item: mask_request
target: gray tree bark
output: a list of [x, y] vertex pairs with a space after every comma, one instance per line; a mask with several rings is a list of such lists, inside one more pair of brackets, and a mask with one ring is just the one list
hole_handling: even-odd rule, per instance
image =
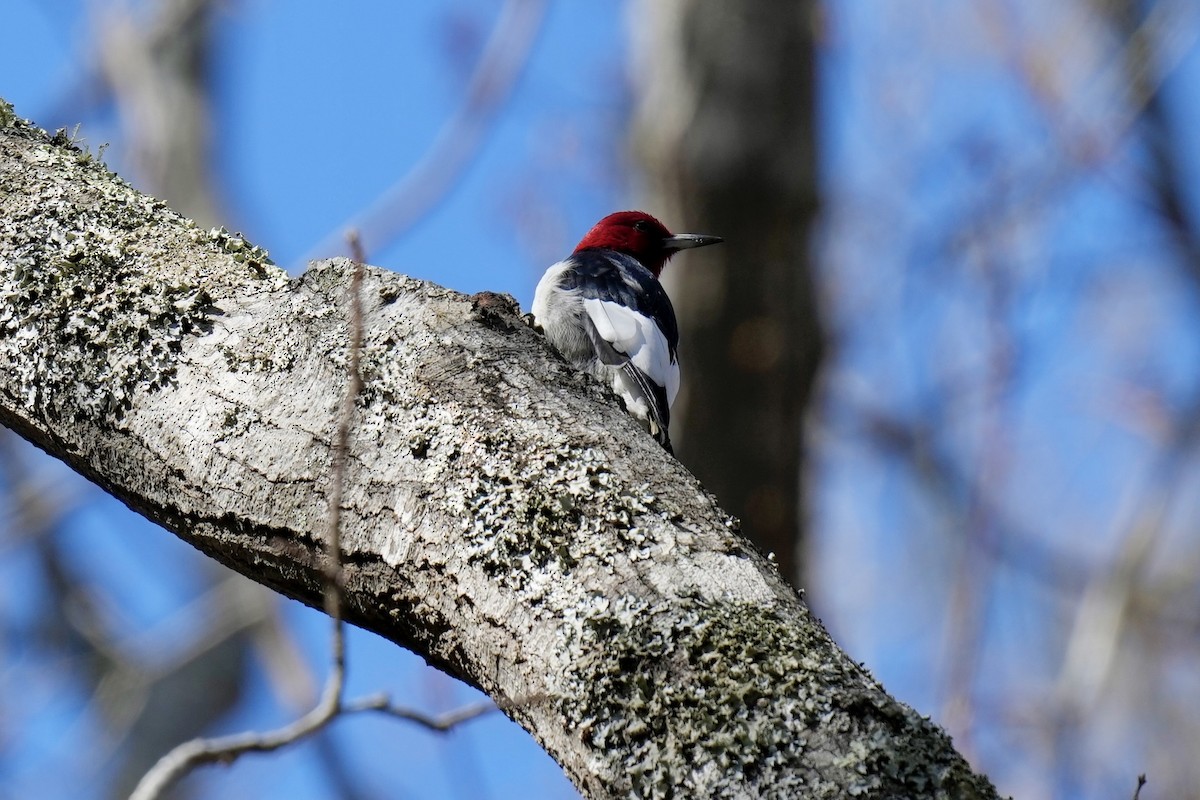
[[[507, 712], [539, 740], [587, 797], [995, 797], [989, 781], [971, 771], [940, 729], [891, 697], [835, 645], [774, 567], [738, 536], [737, 523], [596, 384], [572, 370], [496, 296], [472, 298], [380, 269], [368, 269], [364, 285], [363, 391], [358, 402], [342, 507], [346, 616], [514, 706]], [[309, 605], [322, 605], [321, 532], [327, 522], [331, 439], [346, 378], [346, 260], [322, 262], [294, 281], [267, 262], [263, 251], [221, 230], [202, 231], [154, 199], [138, 193], [85, 154], [19, 120], [0, 102], [0, 420], [135, 508], [227, 565]]]

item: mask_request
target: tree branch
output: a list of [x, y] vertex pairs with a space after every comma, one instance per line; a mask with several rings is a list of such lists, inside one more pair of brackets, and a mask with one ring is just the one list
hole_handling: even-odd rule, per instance
[[[504, 303], [462, 294], [370, 267], [363, 275], [362, 389], [347, 459], [341, 525], [345, 619], [395, 641], [488, 693], [556, 758], [586, 796], [995, 797], [987, 778], [974, 774], [937, 727], [894, 699], [834, 644], [770, 563], [738, 536], [737, 525], [686, 471], [622, 412], [612, 395], [568, 366]], [[121, 181], [60, 137], [51, 139], [0, 107], [0, 420], [222, 563], [290, 596], [320, 608], [325, 575], [321, 543], [330, 512], [334, 430], [347, 379], [344, 295], [353, 267], [345, 260], [322, 262], [294, 281], [267, 262], [265, 252], [221, 230], [204, 231]]]

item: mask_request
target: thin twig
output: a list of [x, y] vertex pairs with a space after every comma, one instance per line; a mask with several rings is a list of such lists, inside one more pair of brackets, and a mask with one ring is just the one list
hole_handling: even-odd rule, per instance
[[350, 252], [352, 260], [360, 264], [365, 264], [367, 260], [365, 250], [363, 246], [360, 233], [357, 228], [352, 228], [346, 231], [345, 236], [346, 242]]
[[348, 445], [356, 401], [362, 387], [360, 364], [363, 335], [361, 293], [364, 267], [361, 261], [355, 261], [349, 290], [350, 304], [349, 383], [340, 409], [338, 427], [331, 456], [331, 491], [329, 501], [329, 520], [326, 537], [327, 556], [325, 572], [325, 610], [333, 622], [333, 667], [323, 700], [331, 702], [335, 714], [340, 704], [344, 680], [345, 657], [344, 628], [341, 609], [344, 578], [341, 557], [341, 510], [344, 487]]
[[1141, 789], [1146, 785], [1147, 781], [1146, 774], [1138, 774], [1136, 787], [1131, 800], [1139, 800]]
[[381, 694], [368, 696], [345, 703], [342, 710], [345, 714], [358, 713], [371, 711], [412, 722], [432, 731], [439, 732], [446, 732], [458, 725], [499, 710], [500, 706], [490, 701], [482, 701], [436, 716], [401, 706], [393, 705], [389, 697]]
[[363, 264], [355, 261], [350, 288], [348, 385], [339, 413], [337, 431], [331, 455], [331, 485], [326, 543], [327, 550], [324, 598], [326, 612], [332, 620], [332, 665], [319, 702], [313, 709], [291, 724], [265, 733], [251, 732], [209, 739], [199, 738], [177, 746], [160, 759], [141, 779], [131, 796], [131, 800], [153, 800], [198, 765], [218, 762], [229, 763], [246, 753], [272, 751], [297, 741], [323, 728], [341, 712], [345, 677], [345, 642], [342, 606], [343, 573], [341, 559], [340, 528], [348, 445], [356, 400], [361, 388], [360, 361], [363, 334], [361, 296]]

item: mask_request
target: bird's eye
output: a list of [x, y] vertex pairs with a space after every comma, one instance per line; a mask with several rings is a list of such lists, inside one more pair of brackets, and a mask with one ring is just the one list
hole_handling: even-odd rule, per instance
[[644, 220], [638, 220], [633, 224], [633, 228], [638, 231], [644, 233], [649, 231], [649, 224]]

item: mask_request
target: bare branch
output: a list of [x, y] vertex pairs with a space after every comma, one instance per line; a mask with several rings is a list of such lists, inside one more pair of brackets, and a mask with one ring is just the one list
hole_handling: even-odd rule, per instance
[[431, 715], [407, 707], [394, 705], [386, 694], [377, 694], [360, 698], [346, 703], [341, 711], [345, 714], [368, 712], [379, 712], [395, 718], [412, 722], [434, 732], [446, 732], [461, 724], [500, 710], [509, 711], [528, 706], [546, 700], [544, 696], [531, 696], [526, 698], [496, 703], [489, 700], [467, 705], [440, 715]]
[[346, 232], [345, 237], [347, 245], [350, 251], [351, 259], [361, 264], [365, 264], [367, 261], [365, 250], [362, 244], [361, 237], [357, 229], [351, 229]]

